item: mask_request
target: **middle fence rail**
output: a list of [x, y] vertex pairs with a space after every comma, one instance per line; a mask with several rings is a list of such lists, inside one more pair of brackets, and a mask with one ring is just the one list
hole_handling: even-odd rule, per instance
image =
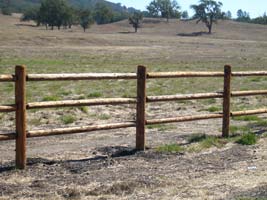
[[[232, 112], [230, 107], [231, 97], [235, 97], [261, 95], [267, 95], [267, 90], [239, 91], [231, 91], [231, 81], [232, 77], [256, 76], [267, 76], [267, 71], [236, 72], [232, 72], [231, 66], [226, 65], [223, 72], [147, 72], [146, 66], [138, 66], [137, 73], [95, 73], [73, 74], [26, 74], [26, 66], [16, 66], [14, 75], [0, 75], [0, 82], [15, 82], [15, 105], [0, 105], [0, 112], [15, 112], [16, 116], [16, 128], [15, 132], [6, 134], [0, 134], [0, 140], [16, 140], [16, 167], [23, 170], [26, 166], [26, 138], [77, 133], [133, 127], [136, 127], [136, 150], [145, 150], [146, 142], [145, 135], [145, 129], [146, 125], [192, 121], [211, 119], [222, 118], [222, 137], [229, 137], [230, 118], [236, 116], [262, 114], [267, 112], [267, 108], [254, 110], [238, 111]], [[26, 111], [32, 109], [37, 109], [80, 106], [111, 105], [120, 105], [123, 104], [136, 104], [136, 120], [132, 121], [108, 124], [74, 127], [39, 130], [27, 130], [26, 115]], [[103, 98], [79, 100], [50, 101], [42, 102], [31, 102], [27, 103], [26, 98], [26, 81], [41, 81], [98, 80], [104, 80], [106, 79], [111, 80], [126, 79], [133, 79], [137, 80], [137, 94], [135, 98]], [[224, 80], [224, 85], [223, 92], [184, 94], [157, 96], [146, 96], [146, 86], [148, 79], [171, 78], [188, 78], [190, 77], [222, 77]], [[202, 99], [209, 99], [211, 98], [223, 98], [223, 112], [221, 113], [186, 116], [179, 116], [170, 118], [156, 119], [146, 119], [146, 103], [171, 101]]]

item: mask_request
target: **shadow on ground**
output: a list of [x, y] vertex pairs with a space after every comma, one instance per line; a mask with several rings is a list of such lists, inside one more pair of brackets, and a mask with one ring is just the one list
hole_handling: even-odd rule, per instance
[[195, 37], [205, 35], [211, 35], [207, 32], [194, 32], [190, 33], [178, 33], [177, 36], [186, 37]]

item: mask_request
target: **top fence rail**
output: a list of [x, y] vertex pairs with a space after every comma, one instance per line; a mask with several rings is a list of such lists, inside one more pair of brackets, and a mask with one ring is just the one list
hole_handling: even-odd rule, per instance
[[[78, 73], [74, 74], [72, 73], [70, 74], [28, 74], [26, 78], [27, 81], [57, 81], [80, 80], [102, 80], [106, 79], [109, 80], [116, 79], [114, 80], [123, 79], [137, 79], [137, 73]], [[216, 71], [214, 72], [206, 72], [196, 71], [194, 72], [181, 71], [177, 72], [155, 72], [147, 73], [147, 79], [166, 78], [176, 78], [197, 77], [224, 77], [224, 73]], [[239, 72], [231, 72], [231, 76], [235, 77], [254, 76], [267, 76], [267, 71], [241, 71]], [[9, 74], [0, 75], [0, 82], [12, 82], [16, 81], [15, 75]]]

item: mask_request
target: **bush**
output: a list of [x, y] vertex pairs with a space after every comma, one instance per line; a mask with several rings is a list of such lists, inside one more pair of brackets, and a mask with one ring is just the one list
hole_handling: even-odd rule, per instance
[[10, 9], [11, 8], [5, 7], [1, 9], [2, 14], [5, 15], [12, 15], [12, 13]]

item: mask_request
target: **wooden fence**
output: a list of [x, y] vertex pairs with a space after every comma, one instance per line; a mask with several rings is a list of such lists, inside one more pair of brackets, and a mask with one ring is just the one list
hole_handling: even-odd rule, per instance
[[[145, 66], [138, 66], [137, 73], [95, 73], [73, 74], [26, 74], [26, 66], [16, 66], [14, 75], [0, 75], [0, 82], [15, 82], [15, 105], [8, 105], [0, 106], [0, 112], [16, 112], [16, 132], [7, 134], [0, 134], [0, 140], [16, 140], [16, 167], [23, 170], [26, 166], [26, 138], [46, 136], [79, 133], [100, 130], [118, 129], [121, 128], [136, 127], [136, 150], [145, 150], [145, 126], [147, 125], [167, 123], [182, 122], [209, 119], [222, 118], [222, 137], [229, 137], [230, 117], [237, 116], [267, 113], [267, 109], [249, 110], [245, 111], [231, 112], [230, 107], [230, 103], [231, 97], [262, 95], [267, 95], [267, 90], [239, 91], [231, 91], [231, 77], [256, 76], [267, 76], [267, 71], [237, 72], [231, 72], [231, 66], [226, 65], [223, 72], [154, 72], [148, 73]], [[36, 109], [60, 107], [85, 106], [104, 105], [120, 105], [122, 104], [136, 104], [136, 121], [110, 124], [75, 127], [50, 129], [44, 130], [27, 130], [26, 117], [26, 111], [32, 109]], [[54, 81], [77, 80], [101, 80], [104, 79], [133, 79], [137, 80], [137, 98], [102, 98], [83, 100], [49, 101], [47, 102], [33, 102], [27, 103], [26, 98], [26, 81]], [[188, 94], [157, 96], [146, 96], [146, 87], [147, 79], [172, 78], [180, 78], [182, 77], [220, 77], [224, 78], [224, 88], [223, 92]], [[180, 116], [172, 118], [156, 119], [146, 119], [146, 103], [169, 101], [201, 99], [208, 99], [210, 98], [223, 98], [223, 112], [221, 113], [196, 115], [192, 116]]]

